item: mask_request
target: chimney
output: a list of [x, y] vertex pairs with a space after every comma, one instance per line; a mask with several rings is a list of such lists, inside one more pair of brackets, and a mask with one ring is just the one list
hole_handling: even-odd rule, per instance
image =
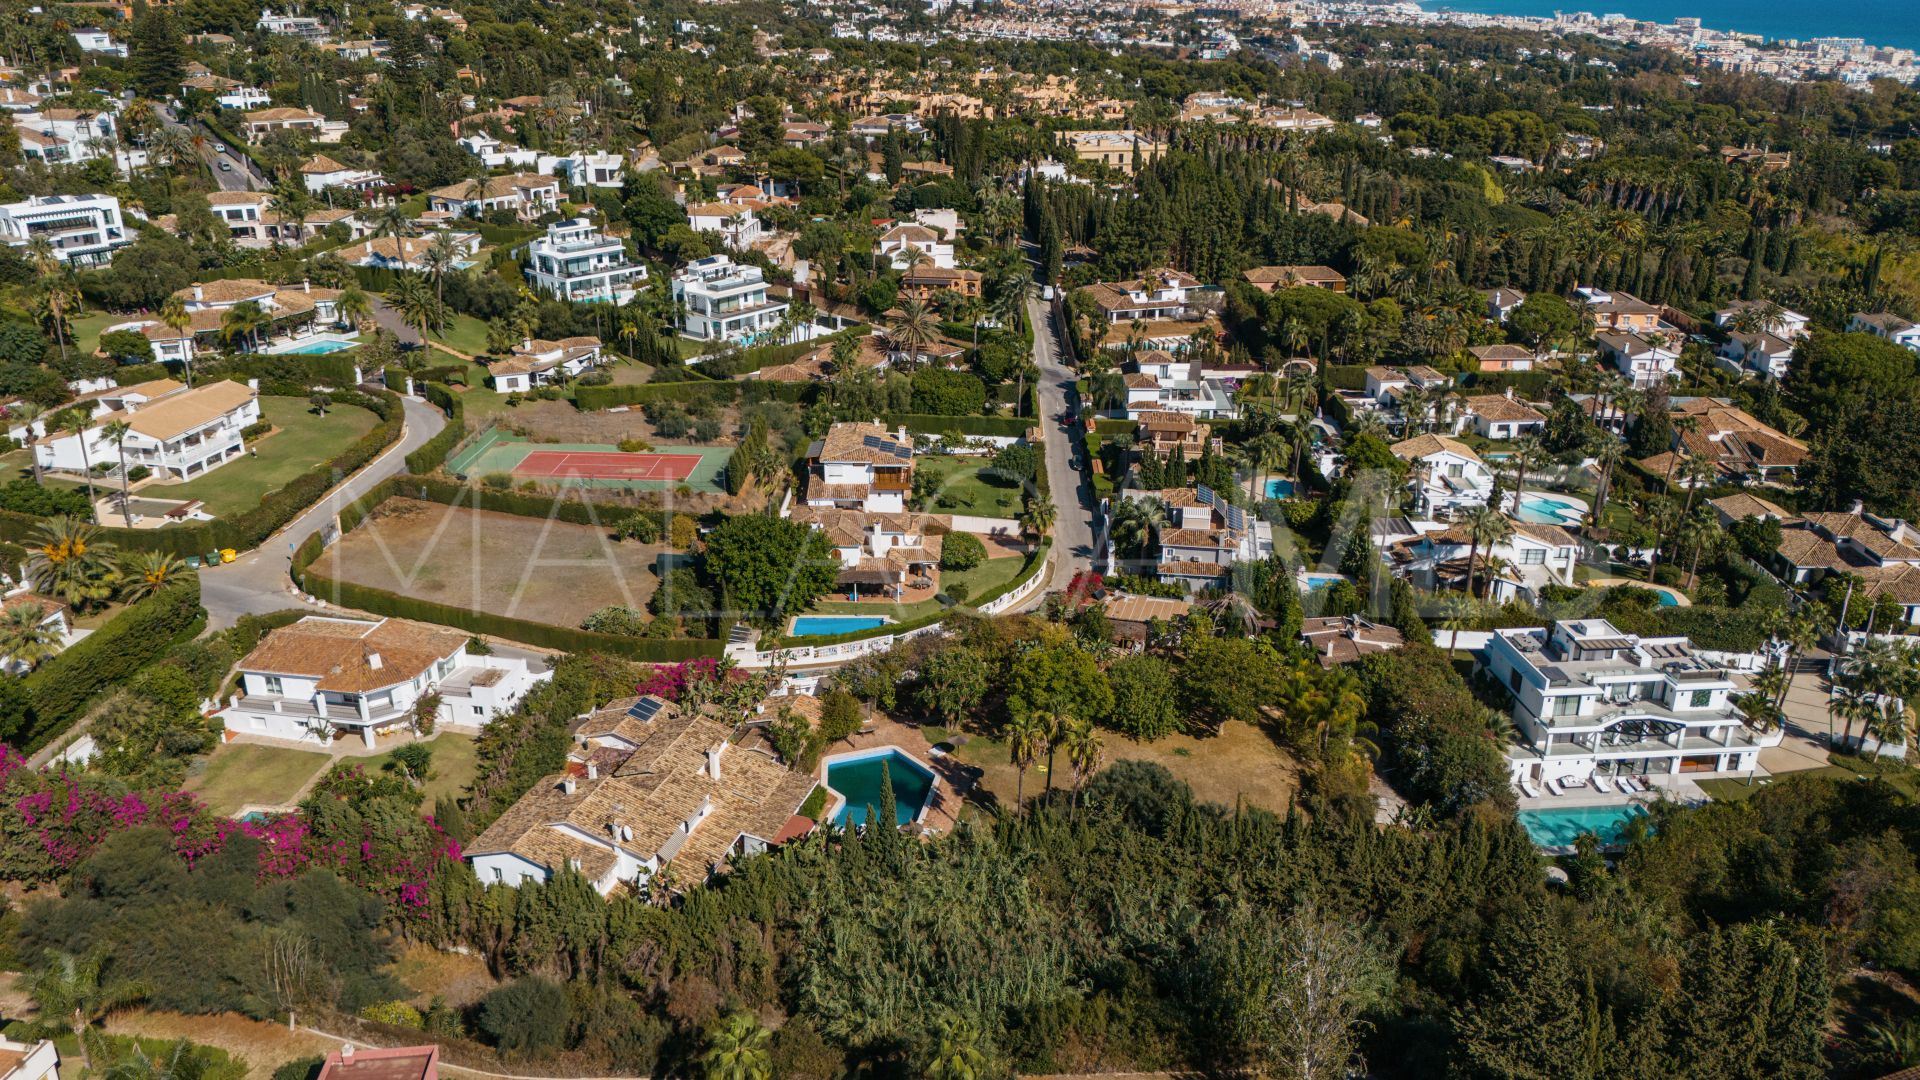
[[521, 350], [529, 352], [531, 351], [532, 339], [529, 337], [523, 337], [523, 340], [521, 344]]
[[311, 293], [310, 279], [303, 279], [301, 288], [303, 293]]
[[590, 780], [598, 780], [598, 775], [597, 764], [591, 761], [586, 763], [586, 777]]
[[1513, 400], [1514, 394], [1514, 388], [1510, 385], [1505, 388], [1504, 395], [1506, 399], [1510, 401]]
[[564, 794], [571, 796], [575, 794], [577, 790], [577, 782], [572, 776], [566, 776], [561, 783], [561, 788]]
[[727, 743], [723, 740], [706, 750], [707, 768], [710, 779], [717, 782], [721, 779], [721, 759]]
[[193, 300], [200, 301], [204, 299], [204, 291], [201, 283], [195, 282], [191, 286]]
[[355, 1048], [353, 1044], [349, 1042], [343, 1044], [340, 1051], [340, 1056], [342, 1063], [350, 1063], [353, 1059]]
[[380, 654], [376, 651], [369, 651], [366, 656], [366, 661], [369, 668], [376, 671], [383, 669], [383, 661]]

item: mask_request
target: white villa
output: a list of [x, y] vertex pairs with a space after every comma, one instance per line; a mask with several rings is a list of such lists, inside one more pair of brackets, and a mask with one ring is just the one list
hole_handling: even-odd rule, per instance
[[483, 885], [518, 886], [528, 880], [546, 882], [565, 868], [583, 874], [604, 897], [624, 885], [643, 886], [670, 861], [689, 869], [679, 880], [695, 885], [733, 859], [762, 851], [810, 832], [816, 823], [798, 814], [817, 783], [811, 775], [792, 771], [770, 754], [732, 744], [733, 722], [649, 696], [617, 700], [585, 717], [575, 730], [576, 747], [564, 772], [545, 778], [466, 847], [465, 855]]
[[1509, 440], [1545, 431], [1546, 415], [1515, 397], [1510, 386], [1504, 393], [1472, 396], [1460, 399], [1461, 415], [1454, 421], [1461, 429], [1470, 426], [1478, 435], [1495, 440]]
[[37, 107], [26, 111], [11, 111], [10, 121], [19, 140], [21, 157], [30, 161], [37, 160], [49, 165], [79, 164], [100, 158], [109, 158], [121, 176], [149, 162], [146, 150], [127, 147], [118, 141], [114, 113], [53, 107]]
[[1764, 332], [1750, 333], [1735, 331], [1718, 347], [1717, 354], [1725, 366], [1738, 373], [1751, 372], [1773, 381], [1784, 379], [1791, 366], [1795, 347], [1793, 342], [1772, 333]]
[[802, 500], [808, 507], [850, 509], [875, 513], [898, 514], [904, 512], [906, 496], [911, 492], [914, 463], [913, 441], [904, 429], [891, 433], [877, 421], [870, 423], [836, 423], [808, 449], [809, 469]]
[[715, 255], [691, 262], [672, 278], [672, 294], [677, 305], [684, 305], [681, 333], [692, 339], [751, 344], [766, 331], [780, 325], [790, 307], [786, 301], [769, 297], [768, 285], [759, 266], [737, 265], [727, 255]]
[[913, 223], [904, 223], [893, 226], [876, 241], [875, 256], [897, 270], [908, 270], [920, 265], [929, 265], [938, 269], [951, 270], [956, 268], [954, 244], [943, 240], [938, 232], [924, 225]]
[[603, 342], [596, 336], [580, 336], [553, 341], [541, 339], [525, 339], [512, 350], [512, 355], [492, 365], [488, 370], [497, 391], [502, 393], [525, 392], [565, 377], [575, 377], [598, 366], [602, 360]]
[[1782, 731], [1761, 734], [1750, 729], [1731, 698], [1737, 686], [1723, 667], [1697, 654], [1685, 637], [1646, 638], [1622, 632], [1604, 619], [1565, 620], [1547, 627], [1496, 630], [1477, 659], [1476, 668], [1509, 691], [1515, 723], [1524, 741], [1507, 750], [1511, 778], [1517, 783], [1585, 782], [1597, 776], [1631, 775], [1669, 784], [1681, 775], [1747, 772], [1757, 767], [1759, 750], [1780, 743]]
[[1192, 293], [1200, 287], [1200, 282], [1187, 273], [1169, 269], [1148, 272], [1136, 280], [1096, 283], [1085, 288], [1103, 317], [1110, 324], [1133, 321], [1152, 321], [1177, 319], [1186, 312]]
[[1221, 583], [1233, 563], [1257, 560], [1273, 553], [1272, 526], [1225, 501], [1205, 485], [1154, 490], [1128, 488], [1120, 496], [1129, 501], [1156, 501], [1164, 507], [1169, 521], [1156, 531], [1159, 552], [1154, 574], [1162, 581], [1180, 584], [1193, 594]]
[[[428, 272], [435, 237], [414, 237], [383, 235], [373, 237], [338, 249], [334, 254], [351, 266]], [[463, 269], [476, 265], [483, 240], [478, 233], [453, 230], [436, 230], [436, 236], [442, 231], [448, 236], [454, 255], [450, 269]]]
[[1469, 555], [1474, 558], [1476, 583], [1483, 586], [1485, 599], [1503, 603], [1513, 598], [1534, 602], [1546, 585], [1573, 586], [1580, 548], [1577, 538], [1560, 526], [1513, 520], [1510, 538], [1475, 549], [1470, 531], [1462, 524], [1422, 531], [1416, 537], [1395, 543], [1386, 553], [1396, 572], [1427, 591], [1467, 587]]
[[737, 250], [744, 250], [753, 246], [763, 235], [762, 223], [754, 216], [752, 207], [742, 203], [715, 202], [686, 207], [690, 226], [694, 231], [716, 235], [725, 246]]
[[0, 243], [24, 249], [37, 237], [46, 237], [59, 261], [76, 266], [99, 266], [109, 262], [114, 251], [132, 242], [132, 232], [125, 224], [118, 199], [108, 194], [35, 196], [19, 202], [0, 204]]
[[300, 166], [300, 171], [305, 189], [318, 195], [330, 188], [339, 188], [363, 193], [386, 185], [386, 179], [379, 171], [349, 167], [325, 155], [317, 155]]
[[1199, 362], [1178, 358], [1165, 350], [1151, 350], [1135, 354], [1125, 375], [1127, 418], [1136, 422], [1151, 412], [1179, 412], [1198, 419], [1230, 419], [1239, 417], [1239, 408], [1230, 385], [1223, 378], [1207, 377]]
[[1920, 353], [1920, 327], [1898, 316], [1884, 312], [1874, 313], [1855, 313], [1851, 315], [1847, 325], [1847, 331], [1871, 334]]
[[1678, 351], [1659, 340], [1652, 340], [1632, 332], [1604, 332], [1595, 335], [1595, 340], [1601, 360], [1612, 365], [1631, 380], [1636, 387], [1646, 388], [1676, 377], [1679, 356]]
[[631, 302], [647, 280], [647, 268], [630, 260], [623, 240], [606, 235], [585, 217], [548, 225], [546, 235], [529, 243], [525, 275], [534, 289], [570, 302], [597, 302], [623, 305]]
[[1494, 478], [1492, 469], [1472, 448], [1454, 438], [1433, 434], [1425, 434], [1391, 445], [1395, 456], [1412, 464], [1407, 486], [1414, 493], [1412, 512], [1427, 517], [1448, 517], [1486, 504], [1491, 496]]
[[[257, 343], [264, 352], [282, 351], [314, 336], [317, 331], [334, 331], [340, 339], [355, 337], [358, 331], [344, 324], [336, 307], [342, 291], [314, 287], [307, 283], [283, 287], [248, 278], [194, 284], [176, 294], [183, 299], [190, 322], [185, 329], [175, 329], [156, 319], [138, 319], [107, 327], [105, 332], [128, 330], [144, 333], [152, 343], [157, 361], [175, 364], [190, 362], [202, 352], [217, 349], [222, 342], [227, 312], [244, 303], [253, 302], [271, 321], [270, 328]], [[234, 340], [235, 347], [243, 347], [248, 343]]]
[[[65, 647], [72, 633], [65, 604], [59, 600], [35, 593], [23, 574], [18, 581], [11, 575], [0, 573], [0, 611], [9, 614], [18, 609], [32, 609], [39, 613], [38, 623], [56, 642], [56, 649]], [[16, 660], [13, 656], [0, 654], [0, 672], [19, 676], [30, 670], [29, 665]]]
[[[55, 434], [37, 441], [33, 448], [37, 464], [44, 469], [79, 472], [103, 463], [145, 466], [157, 475], [183, 480], [200, 476], [240, 455], [245, 450], [241, 431], [261, 419], [256, 392], [245, 384], [222, 380], [191, 389], [182, 389], [137, 403], [131, 396], [122, 400], [119, 410], [94, 414], [92, 426], [81, 434]], [[132, 428], [122, 448], [103, 436], [103, 426], [122, 419]]]
[[[1780, 307], [1773, 315], [1769, 324], [1758, 328], [1764, 332], [1792, 342], [1809, 337], [1810, 318], [1806, 315]], [[1750, 310], [1761, 310], [1764, 306], [1762, 301], [1737, 301], [1716, 312], [1714, 317], [1715, 325], [1724, 329], [1731, 329], [1744, 313]]]
[[336, 736], [357, 734], [370, 749], [379, 733], [407, 731], [415, 722], [418, 705], [437, 696], [436, 722], [471, 732], [512, 709], [528, 690], [551, 675], [531, 672], [523, 659], [468, 654], [468, 633], [399, 619], [370, 620], [311, 615], [268, 633], [238, 665], [242, 691], [220, 711], [228, 732], [329, 745]]
[[465, 181], [435, 189], [429, 193], [428, 208], [470, 217], [482, 217], [499, 210], [510, 210], [521, 220], [530, 221], [558, 207], [562, 197], [560, 180], [552, 176], [526, 173], [516, 173], [490, 177], [478, 185]]
[[789, 518], [820, 531], [829, 538], [843, 568], [835, 583], [836, 592], [843, 596], [869, 591], [900, 598], [910, 577], [918, 588], [930, 586], [941, 559], [946, 535], [953, 530], [951, 517], [916, 513], [869, 513], [857, 510], [798, 505], [789, 509]]

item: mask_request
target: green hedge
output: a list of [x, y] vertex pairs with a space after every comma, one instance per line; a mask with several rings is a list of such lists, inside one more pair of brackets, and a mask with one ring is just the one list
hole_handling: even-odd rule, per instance
[[195, 637], [204, 625], [198, 577], [190, 574], [178, 583], [128, 607], [89, 636], [48, 660], [17, 683], [17, 690], [6, 695], [0, 708], [7, 741], [30, 753], [57, 739], [100, 697], [161, 656], [177, 642]]
[[949, 416], [933, 414], [891, 413], [881, 418], [888, 427], [904, 426], [909, 432], [921, 434], [958, 434], [972, 436], [1022, 437], [1035, 425], [1033, 419], [977, 416]]
[[1364, 390], [1366, 378], [1366, 365], [1326, 365], [1323, 369], [1326, 384], [1330, 389], [1354, 391]]
[[447, 414], [447, 422], [443, 429], [405, 458], [408, 472], [415, 474], [427, 474], [440, 467], [465, 435], [464, 404], [461, 398], [442, 383], [426, 383], [422, 388], [422, 396]]
[[292, 575], [303, 591], [340, 606], [386, 616], [418, 620], [461, 629], [472, 633], [496, 636], [538, 647], [567, 651], [608, 653], [636, 660], [665, 662], [721, 656], [724, 646], [718, 639], [662, 639], [626, 637], [555, 626], [423, 600], [378, 589], [330, 579], [310, 570], [310, 565], [323, 551], [318, 534], [309, 537], [293, 555]]
[[729, 382], [689, 382], [682, 382], [629, 385], [580, 386], [574, 387], [574, 400], [577, 408], [583, 411], [599, 411], [618, 406], [642, 404], [647, 402], [669, 400], [688, 402], [705, 400], [721, 406], [732, 403], [740, 393], [740, 384]]

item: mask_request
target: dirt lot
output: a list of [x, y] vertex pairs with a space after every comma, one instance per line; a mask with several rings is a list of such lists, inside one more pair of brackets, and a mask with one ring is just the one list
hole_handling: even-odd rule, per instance
[[393, 498], [317, 560], [314, 568], [324, 576], [436, 602], [571, 628], [594, 610], [614, 603], [643, 609], [659, 583], [653, 566], [666, 547], [613, 541], [605, 530], [559, 522]]
[[690, 437], [674, 439], [657, 435], [640, 407], [634, 405], [628, 412], [582, 411], [566, 400], [547, 401], [528, 399], [516, 407], [505, 408], [499, 415], [501, 423], [534, 439], [562, 442], [599, 442], [615, 444], [624, 438], [638, 437], [659, 445], [734, 445], [733, 433], [738, 430], [740, 420], [737, 409], [729, 407], [720, 411], [721, 435], [713, 441], [701, 442]]

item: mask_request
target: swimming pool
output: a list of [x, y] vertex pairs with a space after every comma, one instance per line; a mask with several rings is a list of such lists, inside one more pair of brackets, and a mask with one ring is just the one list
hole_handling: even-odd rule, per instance
[[1293, 497], [1296, 489], [1294, 482], [1288, 479], [1274, 478], [1267, 481], [1265, 492], [1265, 497], [1269, 499], [1281, 499]]
[[1679, 602], [1675, 595], [1663, 590], [1653, 590], [1656, 594], [1658, 606], [1669, 607], [1675, 607], [1679, 606]]
[[1308, 573], [1303, 576], [1305, 588], [1310, 592], [1329, 587], [1336, 583], [1347, 580], [1344, 575], [1331, 573]]
[[796, 616], [790, 630], [790, 636], [798, 637], [813, 636], [829, 636], [855, 632], [886, 625], [888, 620], [883, 617], [838, 616]]
[[1517, 815], [1519, 822], [1536, 845], [1547, 848], [1571, 846], [1580, 835], [1594, 832], [1604, 844], [1617, 842], [1623, 825], [1629, 820], [1646, 816], [1646, 811], [1638, 805], [1601, 806], [1554, 808], [1520, 811]]
[[845, 798], [845, 804], [836, 817], [835, 824], [842, 827], [864, 825], [869, 807], [877, 811], [881, 803], [882, 776], [890, 778], [894, 793], [896, 826], [918, 822], [931, 799], [936, 779], [931, 769], [896, 747], [884, 747], [827, 758], [826, 779], [828, 787]]
[[1555, 499], [1540, 495], [1527, 495], [1520, 499], [1517, 517], [1520, 521], [1539, 524], [1577, 525], [1585, 514], [1585, 507], [1580, 504]]
[[319, 355], [348, 350], [355, 347], [355, 343], [335, 340], [320, 341], [304, 343], [298, 346], [282, 350], [282, 355]]

